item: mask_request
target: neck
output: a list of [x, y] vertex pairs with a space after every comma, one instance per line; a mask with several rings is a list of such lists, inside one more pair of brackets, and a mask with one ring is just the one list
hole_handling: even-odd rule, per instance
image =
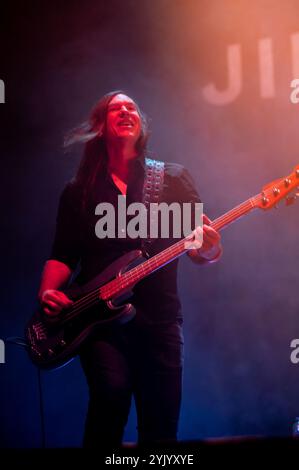
[[126, 141], [127, 142], [119, 142], [111, 144], [107, 146], [108, 158], [108, 171], [115, 174], [124, 181], [126, 181], [128, 177], [129, 170], [130, 164], [137, 156], [137, 152], [135, 148], [135, 143], [130, 142]]

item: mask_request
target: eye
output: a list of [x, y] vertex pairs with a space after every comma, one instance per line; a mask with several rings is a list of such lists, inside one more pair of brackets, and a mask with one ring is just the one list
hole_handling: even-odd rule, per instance
[[[116, 112], [120, 111], [123, 105], [124, 104], [113, 104], [115, 105], [110, 105], [108, 108], [108, 112]], [[137, 112], [137, 109], [134, 103], [128, 103], [124, 105], [126, 106], [127, 111], [133, 112]]]
[[120, 106], [118, 105], [113, 105], [115, 106], [111, 106], [108, 108], [108, 112], [111, 112], [116, 111], [120, 109]]

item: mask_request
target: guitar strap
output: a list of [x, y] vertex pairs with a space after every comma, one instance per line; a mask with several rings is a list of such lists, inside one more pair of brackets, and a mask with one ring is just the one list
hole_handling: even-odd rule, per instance
[[145, 161], [145, 175], [143, 189], [143, 196], [142, 201], [146, 208], [148, 216], [147, 219], [148, 222], [147, 227], [147, 239], [142, 238], [142, 250], [145, 255], [148, 255], [148, 249], [154, 240], [153, 238], [150, 238], [150, 225], [159, 219], [156, 217], [157, 211], [157, 205], [160, 201], [163, 189], [164, 175], [164, 162], [146, 158]]

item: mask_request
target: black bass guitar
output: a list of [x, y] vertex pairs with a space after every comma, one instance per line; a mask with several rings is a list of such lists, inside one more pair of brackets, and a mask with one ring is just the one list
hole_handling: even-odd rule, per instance
[[[130, 252], [117, 260], [98, 276], [83, 287], [69, 289], [64, 292], [74, 301], [71, 307], [64, 310], [53, 319], [45, 316], [41, 310], [37, 311], [30, 320], [25, 331], [28, 347], [29, 355], [33, 363], [44, 369], [51, 369], [61, 367], [74, 358], [80, 347], [91, 334], [96, 329], [107, 323], [123, 323], [132, 319], [135, 314], [134, 306], [129, 303], [122, 302], [122, 299], [127, 298], [135, 285], [141, 280], [188, 251], [186, 247], [187, 238], [181, 240], [152, 257], [136, 265], [136, 259], [141, 257], [141, 251]], [[297, 165], [292, 173], [284, 178], [276, 180], [265, 186], [259, 194], [247, 200], [213, 221], [211, 225], [215, 230], [221, 230], [242, 216], [257, 208], [266, 210], [276, 206], [279, 201], [286, 199], [287, 206], [295, 200], [299, 184], [299, 165]]]

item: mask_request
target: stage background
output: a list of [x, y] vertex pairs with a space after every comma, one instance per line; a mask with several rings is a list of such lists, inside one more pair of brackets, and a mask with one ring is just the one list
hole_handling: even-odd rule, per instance
[[[121, 88], [137, 100], [151, 120], [150, 148], [154, 157], [184, 164], [193, 175], [208, 215], [213, 219], [261, 190], [265, 183], [288, 174], [298, 162], [298, 133], [299, 104], [290, 102], [290, 81], [299, 77], [299, 2], [295, 0], [218, 1], [214, 0], [90, 1], [82, 2], [12, 2], [2, 14], [4, 21], [1, 38], [0, 78], [5, 82], [5, 104], [0, 104], [2, 180], [1, 184], [2, 218], [1, 320], [0, 337], [22, 335], [24, 325], [34, 309], [41, 271], [53, 239], [58, 198], [62, 189], [77, 167], [82, 149], [65, 154], [62, 145], [64, 133], [87, 117], [89, 110], [99, 97], [108, 91]], [[288, 436], [295, 416], [299, 415], [299, 366], [290, 361], [290, 341], [299, 337], [298, 258], [298, 205], [267, 212], [258, 211], [223, 231], [224, 254], [221, 262], [209, 267], [199, 267], [184, 259], [180, 261], [179, 286], [184, 309], [185, 353], [184, 388], [179, 437], [184, 440], [241, 435]], [[6, 363], [0, 365], [1, 389], [1, 447], [32, 447], [40, 445], [40, 432], [37, 373], [22, 349], [6, 344]], [[48, 447], [80, 446], [87, 403], [87, 388], [79, 363], [75, 361], [63, 370], [42, 374], [45, 408], [46, 443]], [[126, 441], [136, 440], [135, 417], [133, 407], [125, 436]]]

